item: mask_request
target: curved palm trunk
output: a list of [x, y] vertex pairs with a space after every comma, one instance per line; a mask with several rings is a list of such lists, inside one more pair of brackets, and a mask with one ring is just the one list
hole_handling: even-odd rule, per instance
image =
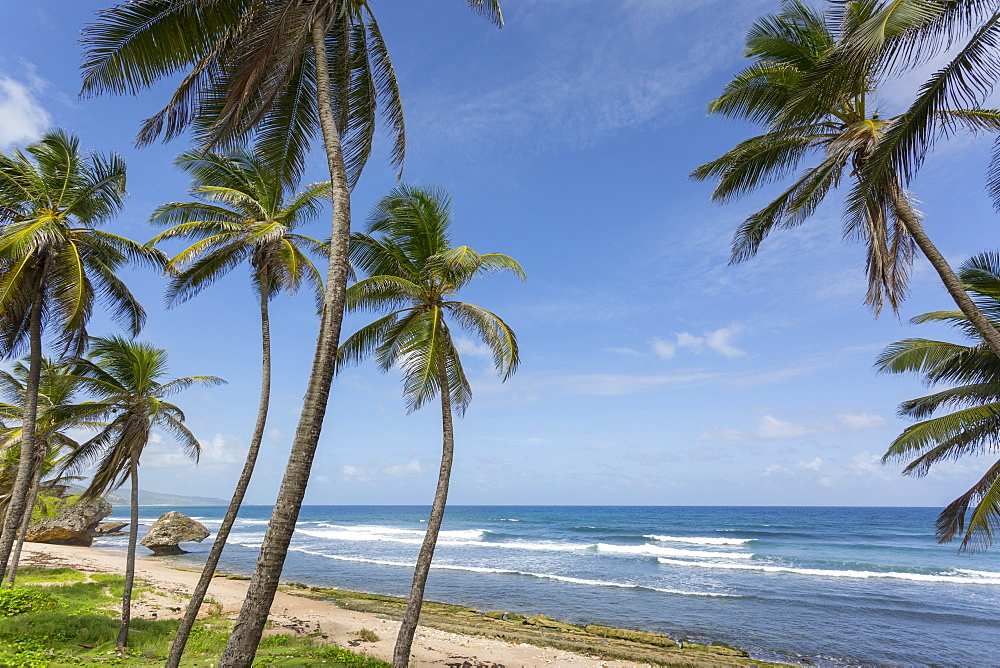
[[130, 623], [131, 601], [135, 569], [135, 561], [137, 546], [138, 522], [138, 458], [134, 454], [130, 460], [131, 495], [130, 506], [130, 526], [125, 578], [122, 600], [121, 624], [116, 642], [118, 650], [124, 649], [127, 643]]
[[336, 123], [333, 116], [328, 64], [323, 27], [318, 21], [312, 27], [311, 34], [316, 63], [318, 108], [331, 179], [333, 207], [331, 246], [320, 328], [310, 377], [288, 463], [241, 612], [219, 663], [220, 667], [250, 667], [271, 606], [306, 488], [327, 407], [343, 317], [348, 264], [347, 254], [350, 231], [350, 193]]
[[7, 575], [7, 581], [10, 586], [14, 585], [19, 565], [19, 560], [35, 507], [43, 473], [44, 458], [45, 452], [37, 452], [31, 485], [28, 495], [28, 501], [20, 525], [15, 546], [11, 557]]
[[893, 202], [899, 218], [922, 252], [937, 272], [943, 284], [961, 311], [969, 320], [995, 354], [1000, 358], [1000, 333], [981, 312], [967, 293], [961, 280], [954, 272], [946, 260], [929, 238], [923, 228], [918, 216], [909, 202], [899, 191], [892, 193]]
[[447, 376], [442, 370], [440, 380], [442, 415], [443, 447], [438, 482], [425, 536], [419, 553], [414, 573], [410, 596], [397, 637], [393, 658], [393, 668], [407, 668], [413, 639], [421, 610], [425, 586], [432, 560], [446, 505], [454, 452], [454, 434], [450, 392]]
[[42, 358], [41, 333], [41, 290], [44, 273], [44, 269], [38, 283], [37, 296], [31, 308], [29, 326], [29, 339], [30, 353], [29, 372], [25, 388], [25, 404], [23, 409], [21, 449], [18, 469], [5, 517], [2, 535], [0, 535], [0, 583], [3, 579], [25, 508], [27, 495], [31, 481], [34, 453], [39, 384]]
[[244, 466], [227, 512], [218, 531], [199, 580], [195, 587], [179, 628], [173, 640], [166, 664], [166, 668], [178, 668], [188, 638], [215, 572], [229, 534], [235, 521], [251, 479], [260, 448], [268, 414], [271, 376], [271, 352], [269, 326], [268, 301], [262, 290], [260, 303], [261, 313], [262, 357], [262, 376], [259, 409], [256, 423]]

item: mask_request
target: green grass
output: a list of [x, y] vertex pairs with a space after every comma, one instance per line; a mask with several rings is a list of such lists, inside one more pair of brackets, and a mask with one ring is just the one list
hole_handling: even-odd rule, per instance
[[[108, 608], [117, 606], [123, 579], [116, 575], [94, 575], [89, 582], [83, 574], [71, 569], [24, 569], [26, 586], [0, 591], [0, 609], [10, 610], [10, 616], [0, 618], [0, 666], [36, 667], [96, 664], [133, 665], [159, 665], [164, 661], [178, 624], [176, 620], [132, 620], [127, 651], [121, 656], [114, 650], [119, 623], [116, 613]], [[268, 636], [261, 642], [254, 665], [269, 666], [344, 666], [350, 668], [384, 668], [390, 664], [321, 643], [312, 638], [303, 638], [283, 634]], [[182, 666], [215, 664], [230, 635], [232, 621], [221, 617], [213, 617], [197, 623], [188, 642]], [[4, 609], [4, 594], [9, 605]]]

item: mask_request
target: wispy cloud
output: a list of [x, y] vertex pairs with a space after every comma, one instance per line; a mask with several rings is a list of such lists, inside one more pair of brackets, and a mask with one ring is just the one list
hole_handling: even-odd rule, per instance
[[699, 440], [715, 441], [779, 440], [800, 438], [811, 435], [848, 433], [887, 427], [888, 423], [884, 418], [878, 415], [863, 413], [846, 413], [837, 415], [834, 419], [799, 423], [782, 420], [771, 415], [764, 415], [760, 417], [755, 428], [747, 430], [714, 427], [700, 433]]
[[[414, 133], [446, 144], [477, 145], [500, 141], [537, 153], [567, 146], [589, 146], [620, 130], [669, 123], [679, 116], [702, 112], [702, 103], [692, 104], [691, 90], [738, 57], [744, 23], [736, 17], [753, 15], [754, 7], [733, 7], [721, 0], [689, 0], [684, 3], [640, 0], [612, 3], [601, 0], [547, 1], [526, 3], [509, 22], [504, 35], [525, 51], [520, 58], [472, 80], [455, 81], [442, 77], [410, 98], [409, 122], [415, 127], [432, 125], [435, 131]], [[710, 6], [725, 7], [727, 22], [712, 21]]]
[[37, 94], [44, 86], [44, 82], [33, 76], [29, 76], [27, 82], [17, 80], [7, 75], [0, 75], [0, 147], [4, 147], [31, 142], [39, 137], [51, 124], [51, 117], [44, 107], [37, 101]]
[[677, 333], [673, 341], [665, 340], [661, 338], [654, 338], [650, 343], [654, 353], [662, 359], [667, 360], [674, 358], [680, 349], [686, 349], [698, 354], [708, 351], [714, 352], [729, 358], [743, 357], [747, 353], [733, 345], [733, 340], [741, 328], [737, 325], [706, 332], [700, 337], [687, 332]]
[[360, 482], [372, 482], [385, 477], [403, 477], [419, 475], [423, 472], [422, 466], [416, 458], [404, 463], [395, 463], [380, 461], [368, 466], [361, 467], [352, 465], [344, 465], [341, 472], [344, 480]]

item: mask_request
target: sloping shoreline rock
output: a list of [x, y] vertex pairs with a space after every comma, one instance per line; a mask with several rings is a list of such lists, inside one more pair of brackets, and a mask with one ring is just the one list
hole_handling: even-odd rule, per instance
[[110, 522], [104, 522], [91, 532], [96, 536], [118, 536], [128, 534], [121, 529], [128, 526], [128, 522], [118, 521], [114, 521]]
[[178, 546], [182, 542], [200, 542], [209, 536], [210, 532], [200, 523], [177, 511], [170, 511], [160, 516], [139, 543], [152, 550], [155, 556], [177, 555], [186, 552]]
[[59, 509], [54, 517], [41, 520], [32, 524], [29, 528], [25, 540], [29, 542], [44, 543], [89, 547], [93, 541], [92, 530], [106, 517], [112, 513], [112, 506], [102, 498], [80, 502]]

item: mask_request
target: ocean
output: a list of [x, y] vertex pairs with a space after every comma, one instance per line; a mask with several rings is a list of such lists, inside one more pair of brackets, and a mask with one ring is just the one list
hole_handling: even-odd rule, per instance
[[[720, 640], [749, 651], [754, 658], [815, 665], [1000, 665], [1000, 548], [975, 555], [958, 555], [955, 545], [938, 545], [933, 538], [935, 508], [781, 507], [620, 507], [450, 506], [447, 512], [425, 598], [489, 610], [547, 615], [570, 623], [596, 623], [658, 631], [676, 638], [702, 642]], [[418, 506], [304, 506], [284, 569], [283, 579], [316, 585], [406, 597], [428, 510]], [[220, 569], [243, 574], [252, 571], [271, 507], [245, 506], [231, 535]], [[210, 530], [218, 527], [225, 509], [220, 507], [175, 508], [203, 523]], [[207, 544], [184, 544], [191, 553], [170, 558], [189, 566], [202, 562], [209, 548]], [[127, 543], [124, 536], [97, 539], [95, 547], [121, 551]], [[148, 527], [167, 507], [141, 507], [140, 522]], [[116, 508], [114, 519], [127, 519], [127, 508]]]

